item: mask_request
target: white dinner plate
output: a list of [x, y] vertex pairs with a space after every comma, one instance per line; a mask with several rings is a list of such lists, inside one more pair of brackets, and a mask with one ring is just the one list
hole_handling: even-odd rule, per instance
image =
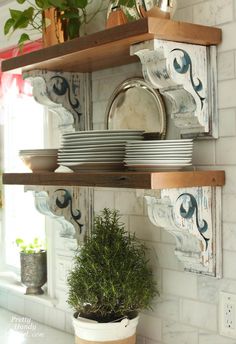
[[87, 151], [104, 150], [105, 148], [106, 152], [108, 150], [115, 150], [120, 149], [125, 150], [125, 142], [122, 141], [122, 143], [114, 143], [108, 144], [110, 143], [104, 144], [100, 144], [82, 145], [75, 145], [75, 148], [71, 147], [71, 144], [68, 148], [68, 146], [63, 146], [58, 150], [59, 152], [64, 151]]
[[170, 145], [172, 144], [166, 145], [160, 145], [150, 144], [146, 145], [142, 143], [145, 141], [139, 141], [139, 143], [134, 144], [130, 144], [131, 141], [128, 141], [126, 144], [126, 148], [127, 150], [140, 149], [180, 149], [180, 150], [193, 148], [193, 144], [177, 145]]
[[192, 166], [192, 164], [169, 164], [164, 166], [156, 165], [127, 165], [128, 170], [144, 172], [145, 171], [154, 171], [152, 172], [159, 171], [167, 171], [180, 170], [186, 167]]
[[[134, 137], [127, 135], [123, 135], [123, 136], [101, 137], [92, 137], [84, 138], [80, 137], [76, 138], [69, 138], [67, 139], [63, 138], [62, 141], [64, 143], [70, 143], [75, 142], [75, 143], [79, 142], [83, 143], [90, 142], [96, 142], [103, 141], [107, 142], [121, 141], [121, 140], [125, 141], [132, 140]], [[143, 140], [142, 136], [135, 136], [135, 140], [139, 142]]]
[[134, 160], [129, 160], [125, 159], [124, 162], [128, 165], [161, 165], [178, 164], [190, 164], [192, 160], [190, 159], [186, 159], [176, 160], [178, 159], [172, 160], [160, 160], [156, 159], [150, 160], [152, 159]]
[[94, 140], [84, 142], [80, 141], [64, 142], [62, 143], [62, 147], [74, 146], [75, 148], [78, 147], [84, 148], [85, 147], [91, 145], [102, 144], [106, 145], [107, 144], [111, 145], [116, 143], [125, 145], [126, 144], [128, 140], [125, 140], [116, 139], [112, 140], [98, 140], [94, 141]]
[[142, 130], [125, 129], [113, 130], [105, 129], [107, 130], [92, 130], [78, 131], [74, 132], [64, 133], [63, 136], [69, 136], [86, 135], [96, 135], [101, 134], [114, 135], [114, 133], [117, 134], [128, 134], [126, 133], [133, 134], [141, 134], [145, 132]]
[[[193, 143], [193, 139], [181, 139], [177, 140], [144, 140], [143, 142], [147, 144], [151, 143], [155, 144], [159, 144], [163, 145], [168, 144], [186, 144]], [[132, 141], [132, 143], [137, 143], [134, 141], [136, 140]]]
[[99, 162], [91, 162], [83, 163], [85, 162], [79, 163], [73, 163], [69, 162], [71, 163], [60, 163], [60, 165], [65, 166], [71, 169], [72, 171], [77, 172], [88, 172], [93, 170], [98, 171], [118, 171], [124, 169], [124, 164], [119, 162], [109, 162], [111, 163], [103, 162], [105, 163]]
[[137, 149], [131, 150], [127, 149], [125, 150], [127, 154], [163, 154], [192, 154], [193, 150], [191, 148], [189, 149], [185, 149], [181, 150], [177, 149]]
[[119, 158], [109, 158], [105, 157], [101, 158], [91, 157], [86, 157], [82, 158], [58, 158], [58, 161], [59, 163], [64, 162], [98, 162], [96, 161], [100, 162], [121, 161], [119, 162], [123, 161], [123, 158], [117, 157]]
[[176, 157], [184, 158], [186, 157], [190, 157], [192, 156], [192, 152], [187, 152], [183, 153], [179, 152], [175, 153], [171, 152], [166, 153], [168, 152], [142, 152], [144, 153], [139, 152], [135, 152], [131, 153], [130, 152], [126, 152], [125, 155], [125, 157], [136, 158], [134, 157], [140, 158], [150, 157], [152, 156], [156, 158], [157, 157], [167, 157], [171, 158]]
[[105, 157], [103, 158], [110, 157], [121, 157], [123, 160], [124, 156], [124, 152], [97, 152], [89, 154], [84, 152], [82, 153], [62, 153], [58, 154], [58, 158], [75, 157], [82, 157], [80, 158], [87, 157], [95, 157], [100, 158]]

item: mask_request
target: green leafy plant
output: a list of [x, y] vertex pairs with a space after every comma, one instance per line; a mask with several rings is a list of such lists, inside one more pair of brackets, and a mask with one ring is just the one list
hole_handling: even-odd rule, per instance
[[[29, 0], [15, 0], [19, 4], [23, 4], [28, 3], [30, 6], [22, 11], [13, 9], [9, 9], [10, 13], [10, 18], [5, 22], [4, 29], [4, 34], [6, 35], [11, 34], [17, 30], [22, 29], [30, 31], [35, 30], [42, 32], [44, 28], [47, 24], [44, 19], [43, 12], [50, 8], [56, 8], [60, 14], [60, 18], [66, 23], [66, 34], [70, 40], [71, 39], [77, 37], [79, 34], [80, 25], [83, 23], [87, 23], [88, 19], [86, 8], [91, 1], [87, 0], [37, 0], [33, 1]], [[18, 45], [22, 47], [22, 46], [26, 41], [30, 40], [30, 36], [27, 32], [22, 33], [18, 42]], [[98, 12], [100, 8], [93, 14], [94, 15]], [[90, 19], [91, 20], [93, 16], [91, 16]]]
[[134, 21], [138, 19], [140, 17], [137, 5], [136, 0], [111, 0], [111, 9], [118, 8], [116, 7], [121, 8], [121, 9], [124, 13], [126, 17], [128, 22]]
[[20, 251], [26, 254], [31, 254], [38, 253], [45, 250], [45, 245], [43, 241], [36, 237], [37, 238], [34, 238], [32, 242], [26, 243], [23, 239], [19, 238], [17, 238], [15, 242], [18, 247]]
[[105, 208], [100, 215], [95, 218], [93, 232], [75, 257], [74, 266], [68, 276], [69, 293], [68, 298], [69, 305], [77, 311], [80, 316], [102, 322], [114, 321], [121, 318], [126, 317], [131, 318], [135, 317], [140, 310], [150, 308], [151, 301], [157, 293], [156, 285], [151, 271], [147, 264], [147, 259], [145, 255], [146, 249], [143, 243], [137, 240], [135, 236], [125, 231], [124, 224], [120, 223], [120, 217], [118, 211]]
[[[136, 6], [136, 1], [134, 0], [118, 0], [118, 5], [121, 6], [125, 6], [131, 8]], [[112, 1], [114, 2], [117, 0]]]

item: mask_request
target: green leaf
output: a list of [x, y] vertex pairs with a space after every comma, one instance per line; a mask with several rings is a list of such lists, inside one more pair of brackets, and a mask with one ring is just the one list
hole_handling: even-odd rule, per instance
[[40, 8], [43, 9], [44, 5], [44, 1], [42, 0], [35, 0], [36, 5]]
[[26, 0], [17, 0], [17, 3], [21, 4], [25, 3]]
[[22, 15], [22, 16], [15, 21], [14, 26], [13, 25], [14, 30], [18, 29], [22, 29], [27, 27], [28, 26], [30, 21], [29, 20], [28, 18]]
[[49, 3], [55, 7], [59, 8], [60, 9], [64, 9], [66, 8], [65, 3], [63, 0], [49, 0]]
[[36, 2], [37, 6], [43, 10], [45, 10], [51, 7], [52, 7], [52, 5], [49, 0], [36, 0]]
[[17, 20], [21, 15], [22, 17], [23, 11], [15, 10], [13, 9], [9, 9], [11, 16], [14, 20]]
[[8, 34], [10, 30], [13, 26], [15, 22], [14, 19], [10, 18], [6, 21], [6, 22], [4, 26], [4, 34], [6, 35]]
[[39, 238], [36, 237], [36, 239], [35, 237], [33, 241], [35, 245], [38, 245], [39, 243]]
[[18, 46], [19, 46], [21, 50], [23, 47], [25, 42], [30, 40], [30, 38], [28, 34], [24, 33], [23, 33], [20, 38], [18, 42]]
[[130, 8], [135, 7], [135, 0], [119, 0], [118, 4], [121, 6], [125, 6]]
[[32, 20], [34, 13], [34, 8], [33, 7], [29, 7], [28, 9], [23, 12], [24, 16], [28, 18], [30, 20]]
[[75, 11], [71, 12], [67, 11], [60, 17], [64, 19], [69, 19], [76, 18], [78, 19], [80, 17], [79, 12], [73, 12]]
[[70, 39], [71, 39], [75, 38], [79, 36], [80, 22], [79, 23], [78, 19], [72, 18], [73, 19], [69, 19], [68, 24], [68, 28], [67, 26], [68, 31], [68, 35]]
[[68, 0], [68, 7], [74, 8], [78, 8], [83, 9], [88, 5], [88, 0]]
[[21, 245], [24, 241], [20, 238], [18, 238], [14, 241], [16, 241], [17, 246]]

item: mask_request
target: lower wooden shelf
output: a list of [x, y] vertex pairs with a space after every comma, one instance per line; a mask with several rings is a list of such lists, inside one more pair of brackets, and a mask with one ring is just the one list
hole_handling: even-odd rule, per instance
[[178, 188], [202, 186], [223, 186], [225, 183], [225, 171], [207, 171], [189, 171], [153, 172], [100, 172], [76, 173], [66, 173], [48, 172], [42, 173], [7, 173], [3, 174], [3, 184], [14, 185], [31, 185], [74, 186], [108, 187], [117, 188], [153, 189], [159, 189]]

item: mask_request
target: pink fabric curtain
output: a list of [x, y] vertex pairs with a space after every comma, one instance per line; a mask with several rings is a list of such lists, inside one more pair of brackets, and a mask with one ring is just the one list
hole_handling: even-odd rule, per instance
[[[1, 72], [1, 68], [0, 71], [0, 95], [4, 95], [5, 93], [14, 88], [16, 94], [21, 94], [28, 95], [28, 96], [32, 95], [32, 89], [30, 83], [24, 80], [23, 79], [21, 74], [16, 74], [9, 72]], [[31, 42], [25, 45], [22, 52], [21, 53], [18, 47], [14, 47], [3, 51], [0, 51], [0, 62], [6, 59], [12, 58], [22, 54], [25, 54], [42, 48], [42, 41], [40, 40], [36, 40], [38, 41]]]

